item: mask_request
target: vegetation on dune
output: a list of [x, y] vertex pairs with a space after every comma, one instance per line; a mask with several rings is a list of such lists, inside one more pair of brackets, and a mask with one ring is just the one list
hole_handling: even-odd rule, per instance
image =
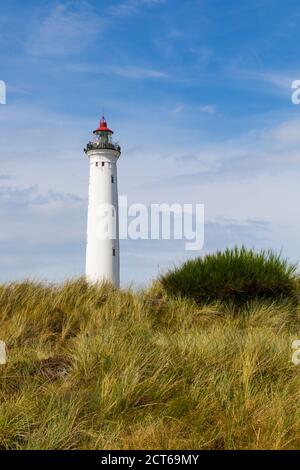
[[243, 247], [211, 254], [204, 257], [191, 260], [161, 277], [161, 282], [168, 293], [175, 296], [181, 296], [193, 299], [200, 304], [215, 301], [220, 301], [237, 305], [245, 304], [253, 299], [266, 300], [286, 299], [297, 301], [297, 287], [296, 266], [289, 264], [279, 256], [270, 251], [258, 253]]
[[202, 306], [189, 299], [169, 297], [158, 281], [150, 289], [138, 293], [119, 291], [108, 285], [89, 288], [82, 279], [59, 286], [46, 286], [28, 282], [0, 286], [0, 339], [6, 341], [8, 350], [8, 363], [0, 368], [0, 449], [184, 449], [188, 448], [211, 449], [300, 449], [300, 369], [291, 362], [291, 344], [299, 335], [299, 316], [289, 302], [255, 301], [245, 315], [236, 315], [235, 307], [220, 303]]

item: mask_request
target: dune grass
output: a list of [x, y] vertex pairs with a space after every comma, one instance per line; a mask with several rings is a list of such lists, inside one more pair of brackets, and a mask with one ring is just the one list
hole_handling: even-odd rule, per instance
[[235, 309], [219, 302], [201, 306], [189, 299], [169, 298], [159, 282], [142, 292], [118, 291], [109, 285], [89, 287], [81, 279], [59, 286], [50, 286], [28, 282], [0, 286], [0, 339], [7, 342], [8, 363], [0, 368], [0, 449], [300, 449], [300, 369], [291, 363], [292, 341], [300, 337], [299, 313], [288, 302], [256, 301], [238, 314]]

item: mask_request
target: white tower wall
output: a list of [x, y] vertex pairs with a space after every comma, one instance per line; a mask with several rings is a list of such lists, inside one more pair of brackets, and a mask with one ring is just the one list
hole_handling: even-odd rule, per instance
[[86, 264], [86, 277], [89, 283], [94, 283], [108, 281], [112, 282], [115, 286], [119, 287], [120, 281], [119, 238], [118, 201], [117, 174], [117, 161], [120, 155], [120, 151], [107, 148], [95, 148], [86, 152], [90, 161], [89, 197], [88, 212], [87, 239]]

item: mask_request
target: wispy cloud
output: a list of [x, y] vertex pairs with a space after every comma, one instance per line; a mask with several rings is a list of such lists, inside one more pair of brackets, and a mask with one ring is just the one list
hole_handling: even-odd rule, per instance
[[110, 70], [112, 73], [121, 77], [135, 79], [145, 79], [149, 78], [156, 79], [163, 79], [168, 77], [168, 75], [164, 72], [157, 70], [134, 66], [124, 66], [122, 67], [111, 67]]
[[300, 172], [300, 137], [299, 133], [300, 119], [291, 119], [262, 130], [257, 129], [219, 143], [207, 143], [194, 152], [190, 151], [179, 156], [177, 160], [185, 163], [185, 173], [175, 175], [162, 181], [163, 186], [168, 180], [170, 184], [196, 184], [200, 182], [210, 183], [219, 181], [250, 180], [258, 175], [269, 174], [278, 175], [291, 172]]
[[282, 94], [291, 93], [291, 85], [293, 80], [299, 79], [300, 75], [300, 71], [286, 71], [284, 74], [282, 71], [272, 70], [253, 70], [240, 67], [233, 65], [225, 69], [225, 76], [231, 79], [240, 81], [243, 86], [251, 86], [255, 87], [259, 84], [271, 93], [278, 93]]
[[45, 193], [39, 191], [38, 184], [30, 187], [25, 188], [9, 186], [0, 186], [0, 202], [7, 201], [16, 204], [20, 204], [28, 206], [40, 205], [43, 206], [48, 204], [59, 203], [68, 203], [72, 202], [79, 203], [85, 202], [85, 200], [77, 195], [70, 193], [66, 193], [50, 190]]
[[131, 14], [137, 13], [138, 12], [140, 8], [147, 6], [154, 6], [166, 3], [167, 0], [128, 0], [119, 3], [110, 7], [109, 6], [108, 13], [109, 15], [117, 17], [125, 17]]
[[2, 269], [0, 275], [2, 281], [19, 279], [25, 277], [54, 280], [60, 280], [71, 272], [82, 275], [84, 263], [85, 215], [85, 203], [70, 195], [64, 193], [52, 192], [42, 193], [37, 185], [29, 187], [13, 186], [0, 187], [0, 215], [2, 221], [0, 235], [0, 256]]
[[43, 17], [37, 19], [37, 28], [32, 34], [27, 43], [27, 50], [30, 54], [38, 56], [52, 56], [72, 54], [80, 51], [90, 44], [103, 29], [105, 21], [96, 14], [91, 6], [88, 2], [79, 0], [78, 2], [67, 2], [56, 6]]
[[202, 112], [210, 114], [214, 114], [216, 111], [216, 106], [215, 104], [195, 105], [188, 105], [180, 103], [178, 104], [177, 104], [174, 110], [175, 115], [176, 114], [180, 114], [184, 112], [190, 112], [188, 111], [197, 112]]
[[108, 65], [99, 66], [83, 64], [78, 64], [76, 65], [68, 65], [67, 68], [72, 71], [82, 73], [88, 73], [98, 75], [112, 75], [125, 78], [137, 80], [150, 79], [165, 79], [169, 77], [167, 73], [163, 71], [151, 68], [141, 66], [129, 65], [116, 66], [112, 65]]

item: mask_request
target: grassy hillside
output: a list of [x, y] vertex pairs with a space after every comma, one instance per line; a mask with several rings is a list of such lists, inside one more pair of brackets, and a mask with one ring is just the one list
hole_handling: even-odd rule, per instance
[[0, 339], [8, 343], [8, 364], [0, 367], [0, 449], [127, 449], [138, 448], [183, 449], [188, 448], [211, 449], [283, 449], [300, 448], [300, 368], [291, 363], [291, 342], [300, 337], [299, 315], [289, 303], [269, 301], [257, 302], [239, 312], [220, 303], [200, 306], [191, 300], [168, 298], [158, 282], [146, 291], [138, 293], [116, 291], [110, 286], [88, 287], [82, 279], [57, 287], [28, 283], [0, 286]]

